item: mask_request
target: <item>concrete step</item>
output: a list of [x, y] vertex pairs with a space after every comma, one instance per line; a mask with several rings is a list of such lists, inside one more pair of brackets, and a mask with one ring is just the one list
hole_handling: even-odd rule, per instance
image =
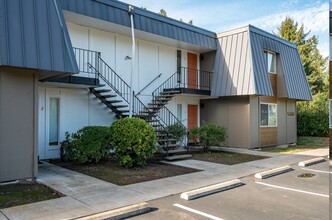
[[168, 152], [164, 150], [160, 150], [159, 152], [163, 154], [168, 154], [166, 153], [171, 154], [180, 154], [185, 153], [188, 151], [185, 149], [181, 149], [183, 148], [179, 149], [169, 150]]
[[176, 144], [171, 144], [165, 145], [167, 144], [163, 145], [158, 144], [157, 146], [160, 148], [165, 148], [163, 149], [167, 148], [171, 148], [180, 147], [180, 145]]
[[165, 157], [166, 160], [171, 161], [185, 159], [191, 158], [193, 156], [189, 154], [184, 154], [182, 155], [177, 155]]

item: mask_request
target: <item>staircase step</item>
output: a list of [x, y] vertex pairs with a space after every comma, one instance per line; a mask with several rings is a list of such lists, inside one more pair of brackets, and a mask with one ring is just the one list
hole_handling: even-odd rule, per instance
[[163, 94], [165, 95], [161, 95], [155, 96], [156, 99], [165, 98], [171, 98], [175, 96], [171, 94]]
[[165, 149], [170, 148], [181, 147], [177, 144], [171, 144], [165, 145], [167, 144], [163, 145], [158, 144], [157, 146], [160, 148], [165, 148], [163, 149], [167, 148]]
[[108, 104], [117, 103], [124, 102], [121, 100], [108, 100], [105, 102], [102, 101], [103, 103]]
[[158, 139], [158, 142], [177, 142], [178, 140], [177, 139], [173, 139], [169, 138], [170, 139]]
[[163, 127], [163, 125], [159, 124], [153, 124], [150, 126], [155, 127]]
[[159, 153], [165, 154], [169, 153], [167, 154], [174, 154], [185, 153], [188, 151], [185, 149], [181, 149], [183, 148], [179, 149], [169, 150], [168, 152], [163, 150], [160, 150]]
[[144, 120], [148, 123], [151, 123], [158, 122], [158, 120]]
[[188, 154], [185, 154], [181, 155], [177, 155], [165, 157], [166, 160], [170, 161], [183, 159], [187, 159], [192, 157], [192, 155]]
[[113, 105], [113, 107], [118, 108], [124, 108], [129, 106], [127, 105]]
[[102, 95], [103, 98], [113, 98], [118, 96], [115, 94], [110, 94], [108, 95]]
[[101, 89], [99, 90], [95, 89], [93, 90], [97, 93], [105, 93], [110, 92], [113, 90], [107, 89]]
[[164, 106], [164, 104], [159, 102], [155, 102], [157, 103], [148, 103], [149, 106]]
[[128, 110], [117, 110], [116, 112], [122, 113], [126, 113], [130, 111]]
[[161, 94], [177, 94], [182, 93], [180, 91], [176, 90], [173, 90], [169, 91], [165, 91], [158, 93]]

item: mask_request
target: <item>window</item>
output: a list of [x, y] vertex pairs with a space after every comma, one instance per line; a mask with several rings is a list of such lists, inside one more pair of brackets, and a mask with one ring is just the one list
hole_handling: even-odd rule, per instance
[[59, 100], [60, 102], [59, 98], [50, 98], [49, 101], [49, 145], [58, 145], [59, 139]]
[[275, 104], [261, 104], [261, 124], [262, 127], [272, 127], [277, 126], [277, 105]]
[[182, 120], [182, 104], [177, 104], [177, 117], [181, 122]]
[[271, 52], [266, 52], [267, 60], [267, 64], [268, 72], [270, 73], [274, 73], [275, 75], [276, 71], [276, 54]]

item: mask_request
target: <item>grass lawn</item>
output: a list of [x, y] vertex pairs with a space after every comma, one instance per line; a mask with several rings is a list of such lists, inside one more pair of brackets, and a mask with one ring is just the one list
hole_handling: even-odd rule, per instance
[[329, 138], [327, 137], [298, 137], [297, 144], [296, 146], [292, 146], [284, 149], [280, 148], [272, 148], [262, 149], [265, 151], [275, 153], [279, 153], [290, 154], [307, 150], [310, 150], [320, 148], [324, 148], [329, 146]]
[[5, 208], [37, 202], [61, 197], [61, 194], [44, 185], [34, 182], [29, 183], [20, 183], [4, 185], [0, 185], [0, 209]]
[[228, 165], [234, 165], [236, 164], [248, 162], [256, 160], [265, 159], [269, 157], [253, 155], [237, 153], [219, 151], [215, 151], [203, 152], [195, 151], [197, 152], [189, 152], [193, 155], [192, 159], [223, 164]]
[[200, 170], [177, 166], [159, 162], [155, 160], [150, 161], [146, 167], [139, 167], [128, 169], [121, 167], [116, 159], [111, 159], [113, 160], [91, 164], [83, 165], [76, 164], [72, 162], [64, 162], [60, 160], [55, 160], [49, 161], [54, 164], [68, 169], [100, 179], [117, 185], [125, 185], [143, 182], [153, 180], [169, 177], [191, 173], [200, 171]]

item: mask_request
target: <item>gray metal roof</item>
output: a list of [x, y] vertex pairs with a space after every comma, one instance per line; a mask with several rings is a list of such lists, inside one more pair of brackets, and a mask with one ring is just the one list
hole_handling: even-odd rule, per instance
[[[51, 75], [54, 76], [54, 72], [60, 72], [57, 74], [72, 73], [77, 73], [79, 72], [73, 52], [69, 36], [61, 9], [58, 0], [0, 0], [0, 65], [4, 66], [28, 68], [41, 70], [41, 78], [46, 78]], [[52, 70], [53, 74], [47, 72]]]
[[311, 93], [298, 51], [295, 45], [274, 35], [273, 35], [250, 25], [224, 32], [218, 34], [218, 40], [221, 49], [218, 49], [214, 71], [215, 71], [213, 82], [211, 96], [218, 96], [253, 95], [273, 96], [272, 88], [267, 71], [266, 63], [266, 59], [264, 55], [264, 50], [276, 52], [280, 58], [281, 67], [280, 71], [284, 78], [287, 97], [292, 99], [303, 100], [312, 100]]
[[[216, 34], [213, 32], [167, 17], [136, 7], [134, 8], [134, 23], [135, 29], [169, 38], [214, 50], [216, 50]], [[128, 11], [129, 4], [113, 0], [61, 0], [62, 9], [68, 11], [102, 20], [124, 26], [130, 27], [130, 21]]]

